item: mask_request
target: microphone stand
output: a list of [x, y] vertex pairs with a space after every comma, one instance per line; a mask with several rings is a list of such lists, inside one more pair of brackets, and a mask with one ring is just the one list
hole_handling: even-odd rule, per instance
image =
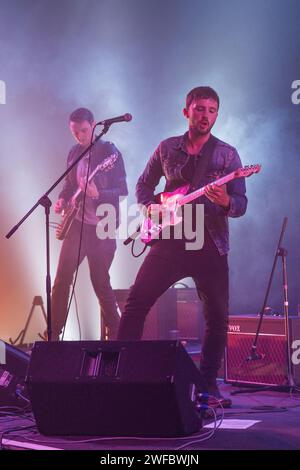
[[[259, 314], [260, 316], [255, 337], [253, 344], [251, 348], [250, 354], [247, 358], [247, 361], [256, 360], [262, 359], [263, 355], [257, 352], [257, 344], [260, 331], [268, 299], [278, 258], [280, 256], [285, 257], [283, 258], [284, 272], [284, 307], [284, 313], [288, 318], [287, 304], [287, 289], [286, 268], [285, 258], [287, 253], [285, 249], [280, 246], [282, 242], [286, 228], [288, 219], [285, 216], [283, 223], [279, 239], [277, 246], [269, 280], [268, 283], [266, 292], [261, 310]], [[286, 332], [288, 329], [286, 327]]]
[[[252, 361], [259, 360], [264, 358], [264, 354], [258, 353], [257, 350], [257, 343], [266, 307], [271, 286], [277, 262], [278, 258], [282, 257], [283, 283], [284, 315], [284, 321], [286, 345], [287, 375], [287, 383], [289, 387], [295, 387], [295, 383], [293, 378], [291, 362], [290, 340], [288, 300], [288, 287], [286, 263], [287, 251], [281, 244], [284, 236], [288, 220], [286, 216], [283, 221], [281, 232], [277, 246], [269, 280], [265, 296], [261, 310], [259, 314], [260, 317], [254, 341], [251, 348], [250, 355], [245, 359], [248, 361]], [[250, 391], [247, 390], [237, 392], [233, 392], [231, 395]], [[265, 389], [270, 387], [267, 386]]]
[[9, 239], [19, 228], [23, 223], [35, 210], [40, 205], [44, 207], [45, 213], [46, 242], [46, 296], [47, 300], [46, 304], [47, 318], [47, 333], [48, 341], [51, 341], [52, 332], [51, 321], [51, 287], [50, 264], [50, 226], [49, 222], [50, 208], [52, 204], [48, 196], [53, 190], [69, 173], [78, 163], [91, 149], [94, 145], [109, 129], [111, 123], [105, 123], [104, 127], [99, 135], [95, 137], [94, 141], [81, 153], [67, 169], [53, 184], [45, 193], [42, 197], [40, 197], [37, 201], [18, 223], [7, 233], [6, 238]]

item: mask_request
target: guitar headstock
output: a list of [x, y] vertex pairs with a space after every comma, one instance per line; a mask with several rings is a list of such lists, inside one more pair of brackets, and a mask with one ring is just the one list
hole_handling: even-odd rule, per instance
[[118, 154], [113, 154], [111, 155], [105, 159], [104, 160], [99, 166], [101, 170], [101, 171], [105, 171], [109, 170], [113, 168], [115, 163], [118, 158]]
[[259, 172], [261, 169], [261, 165], [259, 164], [255, 164], [253, 165], [248, 165], [242, 168], [237, 169], [235, 172], [235, 176], [238, 177], [248, 177], [252, 175], [252, 174], [259, 173]]

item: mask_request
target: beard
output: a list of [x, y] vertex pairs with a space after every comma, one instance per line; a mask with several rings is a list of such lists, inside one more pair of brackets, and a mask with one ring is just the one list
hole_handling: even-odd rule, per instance
[[208, 124], [207, 123], [207, 127], [200, 128], [200, 123], [195, 125], [190, 126], [190, 130], [193, 136], [195, 137], [204, 136], [210, 133], [211, 130], [214, 124], [214, 123], [210, 125]]

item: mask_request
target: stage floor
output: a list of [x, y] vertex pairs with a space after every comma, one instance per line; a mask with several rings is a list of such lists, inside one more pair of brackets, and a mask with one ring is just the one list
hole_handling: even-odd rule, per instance
[[[3, 407], [0, 411], [0, 432], [2, 449], [27, 450], [90, 450], [99, 451], [99, 456], [104, 451], [140, 451], [163, 450], [174, 451], [178, 450], [187, 451], [216, 450], [300, 450], [300, 393], [295, 391], [294, 393], [282, 392], [272, 390], [254, 391], [249, 388], [247, 393], [232, 395], [233, 404], [232, 408], [224, 410], [217, 409], [217, 427], [214, 427], [214, 419], [206, 417], [203, 421], [203, 426], [199, 433], [179, 438], [147, 438], [86, 436], [44, 436], [39, 433], [35, 425], [34, 417], [29, 413], [25, 415], [5, 412]], [[220, 382], [220, 389], [225, 396], [245, 389], [236, 387]]]

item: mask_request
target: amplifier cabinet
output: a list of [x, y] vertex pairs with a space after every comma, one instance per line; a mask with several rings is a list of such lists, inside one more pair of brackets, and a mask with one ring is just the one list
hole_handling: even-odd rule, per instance
[[[229, 318], [227, 347], [225, 353], [225, 381], [229, 383], [283, 386], [288, 385], [287, 375], [288, 369], [287, 349], [285, 331], [285, 321], [283, 316], [265, 316], [263, 319], [257, 343], [257, 351], [258, 359], [251, 359], [251, 348], [254, 342], [257, 328], [259, 321], [259, 316], [255, 315], [245, 315], [241, 316], [230, 316]], [[291, 347], [296, 340], [300, 341], [300, 317], [296, 316], [289, 316], [290, 346], [289, 344], [291, 357], [295, 349]], [[296, 384], [300, 384], [300, 364], [291, 364], [293, 377]]]
[[[199, 299], [195, 288], [170, 288], [160, 297], [151, 309], [146, 319], [144, 329], [143, 340], [161, 340], [178, 339], [188, 341], [202, 342], [204, 330], [204, 324], [202, 312], [202, 303]], [[118, 304], [122, 312], [123, 312], [127, 298], [129, 293], [129, 289], [120, 289], [114, 291]]]

